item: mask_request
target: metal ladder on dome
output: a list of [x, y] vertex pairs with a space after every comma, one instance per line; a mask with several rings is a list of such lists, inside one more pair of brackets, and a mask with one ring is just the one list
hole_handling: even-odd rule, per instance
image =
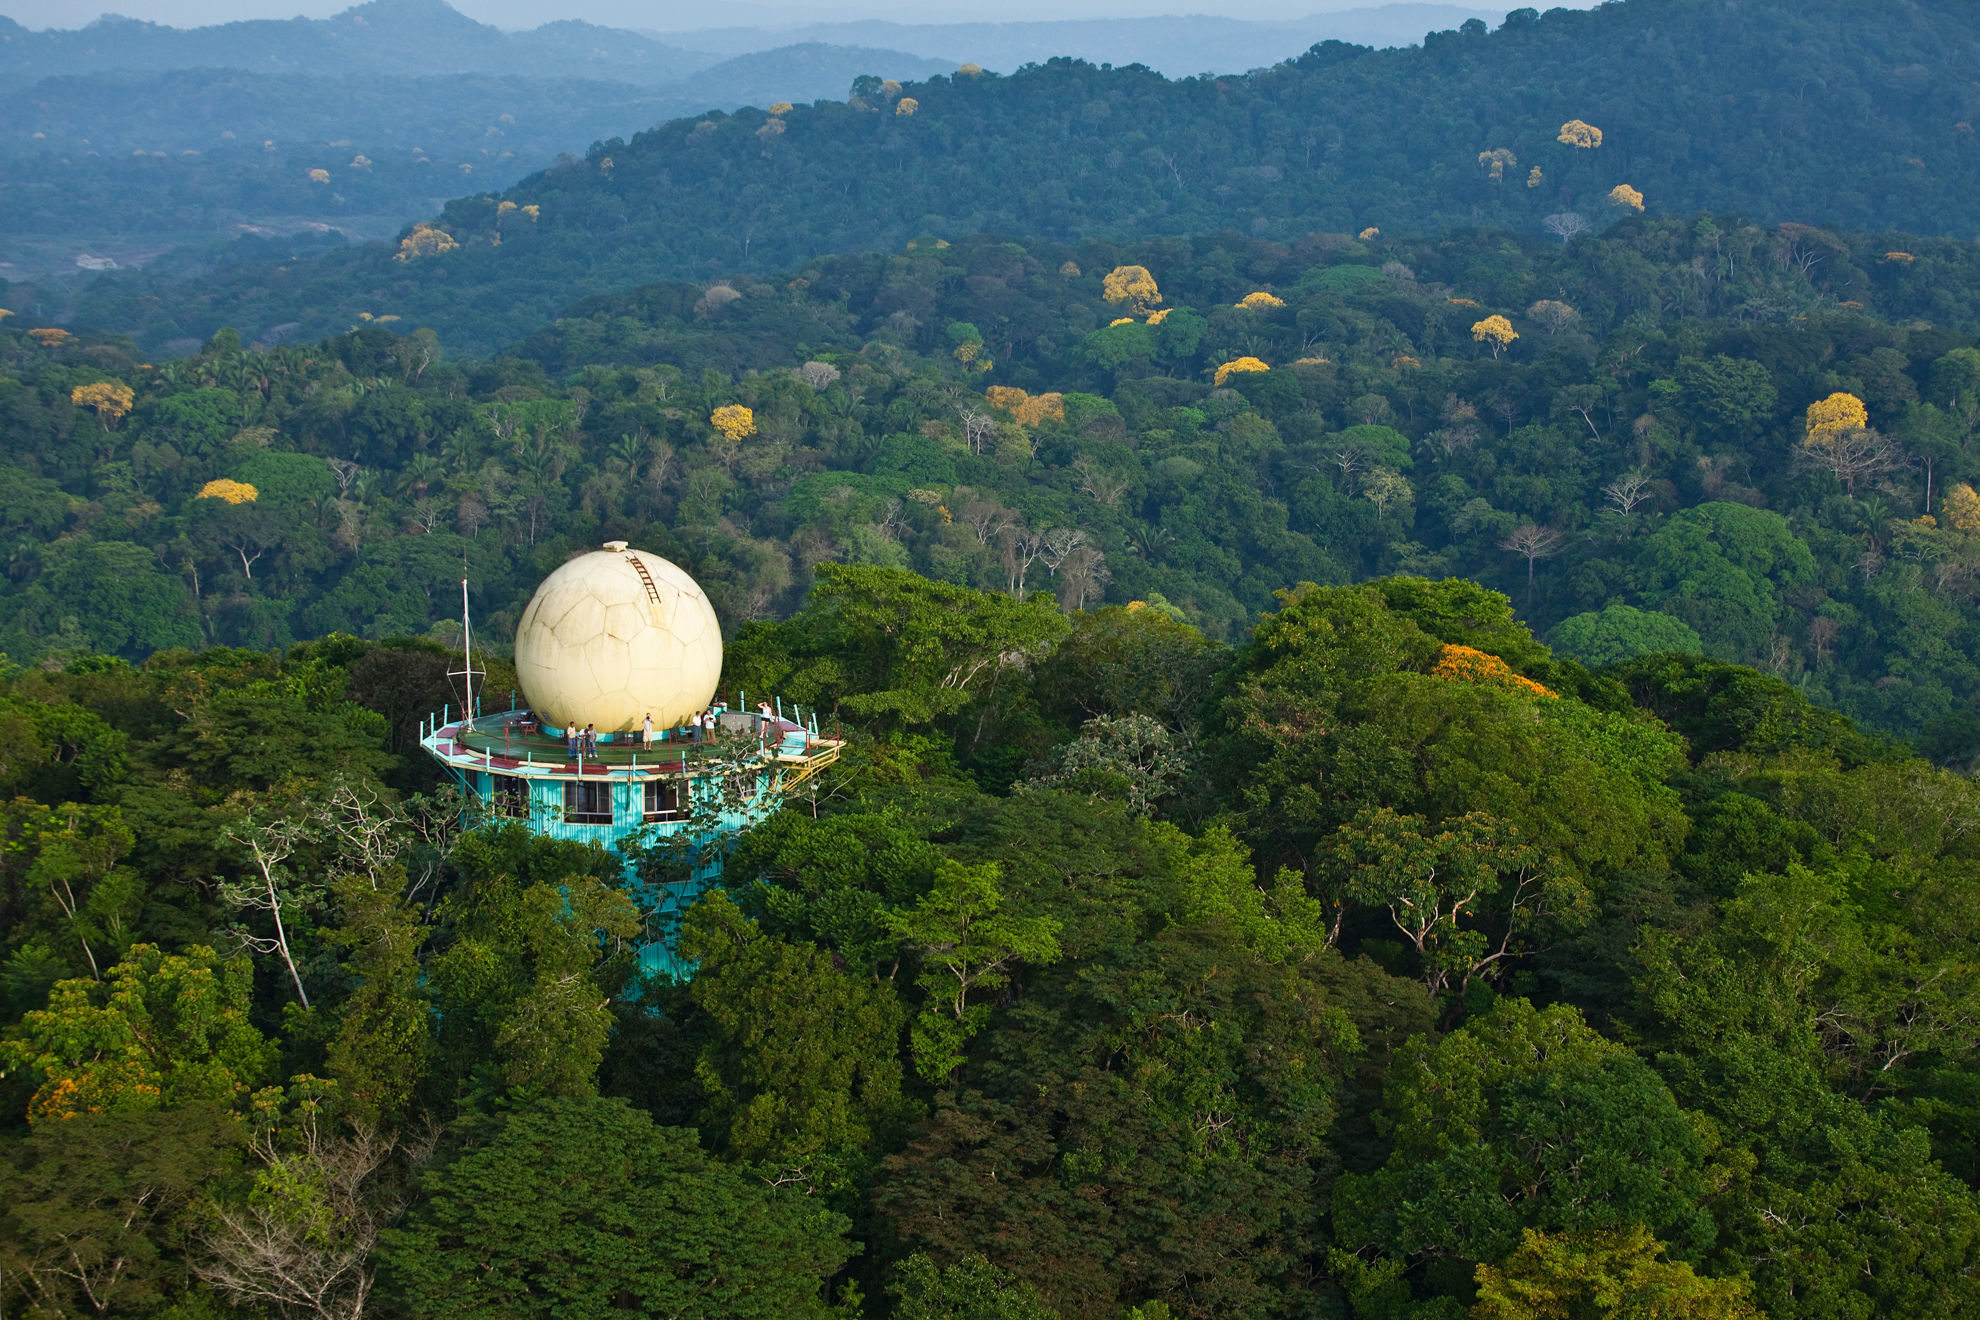
[[657, 609], [664, 608], [662, 599], [652, 578], [641, 560], [634, 555], [628, 554], [624, 557], [632, 565], [644, 584], [648, 596]]

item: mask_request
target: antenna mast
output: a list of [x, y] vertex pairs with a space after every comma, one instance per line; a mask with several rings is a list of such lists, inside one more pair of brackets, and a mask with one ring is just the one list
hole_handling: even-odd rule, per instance
[[465, 697], [462, 710], [464, 719], [471, 721], [478, 713], [474, 702], [473, 679], [479, 671], [474, 670], [472, 663], [472, 641], [468, 594], [468, 579], [464, 576], [461, 582], [462, 593], [464, 665], [463, 671], [457, 671], [464, 680]]

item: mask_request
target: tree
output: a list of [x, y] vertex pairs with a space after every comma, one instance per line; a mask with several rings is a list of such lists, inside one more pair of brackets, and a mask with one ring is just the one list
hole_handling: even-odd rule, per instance
[[374, 1253], [381, 1231], [405, 1209], [405, 1195], [379, 1186], [395, 1143], [364, 1125], [343, 1136], [332, 1135], [323, 1088], [312, 1079], [298, 1078], [289, 1098], [274, 1087], [257, 1097], [256, 1129], [249, 1147], [262, 1163], [244, 1200], [211, 1199], [198, 1227], [193, 1267], [198, 1276], [239, 1307], [270, 1307], [297, 1320], [361, 1320], [375, 1288]]
[[1170, 795], [1187, 767], [1174, 748], [1174, 739], [1163, 725], [1147, 715], [1132, 714], [1119, 718], [1097, 717], [1084, 725], [1075, 741], [1055, 750], [1040, 771], [1025, 781], [1026, 787], [1041, 789], [1053, 788], [1124, 799], [1131, 814], [1149, 815], [1154, 803]]
[[1642, 192], [1627, 184], [1618, 184], [1607, 194], [1611, 203], [1623, 208], [1640, 212], [1644, 211], [1644, 200]]
[[[219, 897], [230, 907], [243, 912], [267, 912], [272, 934], [262, 935], [238, 925], [233, 932], [242, 947], [259, 954], [278, 954], [303, 1009], [311, 1006], [289, 935], [290, 922], [302, 909], [320, 903], [324, 884], [297, 876], [287, 863], [316, 833], [316, 823], [302, 804], [288, 803], [269, 811], [251, 812], [225, 829], [222, 837], [246, 854], [253, 874], [221, 884]], [[288, 908], [291, 920], [284, 920]]]
[[[325, 1068], [337, 1087], [337, 1109], [348, 1121], [368, 1130], [391, 1130], [412, 1114], [415, 1096], [433, 1068], [432, 1007], [422, 984], [423, 974], [418, 955], [426, 933], [420, 909], [406, 900], [401, 884], [376, 885], [350, 874], [332, 883], [341, 925], [324, 933], [326, 943], [345, 950], [344, 969], [356, 986], [335, 1008], [336, 1032], [327, 1046]], [[403, 868], [394, 867], [394, 880], [403, 880]]]
[[[493, 1062], [505, 1084], [561, 1097], [589, 1094], [614, 1021], [609, 1001], [631, 969], [628, 942], [645, 929], [639, 912], [624, 892], [586, 872], [611, 863], [587, 857], [582, 871], [568, 855], [592, 851], [533, 839], [520, 826], [506, 826], [494, 840], [469, 835], [455, 850], [456, 865], [472, 867], [473, 880], [450, 895], [441, 911], [454, 930], [454, 942], [428, 963], [427, 973], [437, 992], [442, 1039], [460, 1069]], [[525, 882], [516, 870], [553, 877]]]
[[118, 382], [98, 382], [74, 387], [69, 397], [73, 406], [91, 408], [98, 416], [100, 425], [106, 433], [130, 412], [135, 396], [131, 388]]
[[1941, 504], [1941, 512], [1948, 526], [1966, 535], [1980, 535], [1980, 496], [1970, 484], [1962, 482], [1947, 488]]
[[1515, 153], [1508, 149], [1499, 148], [1478, 153], [1478, 163], [1481, 168], [1487, 169], [1492, 182], [1502, 182], [1508, 169], [1516, 167], [1518, 162]]
[[1251, 356], [1244, 356], [1219, 365], [1214, 374], [1214, 384], [1221, 387], [1234, 375], [1239, 373], [1266, 372], [1270, 370], [1270, 366], [1258, 358]]
[[[1551, 910], [1567, 915], [1586, 901], [1585, 891], [1552, 859], [1526, 843], [1519, 830], [1484, 813], [1471, 813], [1431, 829], [1420, 816], [1403, 815], [1386, 807], [1365, 811], [1336, 834], [1332, 850], [1344, 899], [1385, 909], [1418, 956], [1425, 985], [1433, 995], [1445, 992], [1456, 975], [1460, 992], [1476, 977], [1506, 958], [1519, 956], [1523, 924]], [[1496, 942], [1472, 924], [1484, 916], [1486, 905], [1509, 889], [1496, 906], [1504, 925]]]
[[1059, 959], [1059, 921], [1047, 915], [1020, 916], [1002, 911], [1001, 868], [993, 862], [973, 867], [945, 859], [937, 865], [933, 887], [910, 909], [882, 917], [889, 930], [921, 962], [917, 983], [927, 997], [910, 1033], [918, 1072], [936, 1085], [949, 1078], [963, 1064], [963, 1049], [987, 1022], [991, 1009], [981, 998], [971, 1004], [970, 994], [997, 990], [1009, 984], [1013, 964], [1047, 965]]
[[1115, 267], [1103, 280], [1103, 298], [1110, 303], [1128, 305], [1135, 316], [1148, 316], [1163, 300], [1156, 282], [1145, 266], [1133, 265]]
[[1549, 233], [1560, 239], [1564, 245], [1591, 228], [1589, 220], [1578, 212], [1564, 212], [1547, 215], [1542, 222], [1542, 227]]
[[738, 442], [756, 433], [756, 424], [752, 410], [746, 406], [735, 404], [728, 404], [715, 408], [710, 417], [711, 424], [730, 442]]
[[1562, 144], [1581, 149], [1595, 149], [1602, 145], [1604, 136], [1602, 130], [1579, 119], [1572, 119], [1561, 126], [1557, 139]]
[[[818, 580], [805, 610], [788, 624], [740, 638], [729, 662], [749, 690], [780, 690], [808, 703], [836, 698], [847, 712], [899, 727], [926, 724], [959, 711], [996, 686], [1004, 672], [1043, 656], [1068, 631], [1064, 616], [1041, 594], [1024, 599], [928, 580], [905, 570], [877, 566], [819, 564]], [[802, 667], [808, 678], [794, 689], [789, 678]]]
[[1809, 405], [1805, 415], [1805, 436], [1811, 438], [1823, 433], [1866, 429], [1869, 425], [1867, 411], [1862, 401], [1852, 394], [1838, 392]]
[[1350, 1291], [1394, 1289], [1394, 1276], [1368, 1266], [1384, 1257], [1399, 1264], [1448, 1260], [1463, 1267], [1438, 1275], [1466, 1292], [1477, 1264], [1505, 1259], [1519, 1249], [1523, 1230], [1605, 1234], [1641, 1226], [1686, 1254], [1706, 1248], [1716, 1235], [1713, 1217], [1703, 1205], [1705, 1154], [1696, 1123], [1651, 1068], [1589, 1028], [1571, 1006], [1536, 1009], [1522, 999], [1504, 999], [1435, 1043], [1418, 1036], [1399, 1051], [1383, 1095], [1383, 1121], [1392, 1131], [1393, 1153], [1373, 1174], [1342, 1176], [1335, 1196], [1336, 1264], [1346, 1267]]
[[251, 484], [222, 478], [209, 481], [201, 488], [196, 497], [202, 499], [213, 499], [232, 505], [254, 502], [258, 497], [258, 490]]
[[1553, 1234], [1524, 1229], [1518, 1249], [1498, 1265], [1482, 1264], [1477, 1268], [1479, 1299], [1470, 1312], [1475, 1320], [1755, 1320], [1760, 1315], [1751, 1302], [1749, 1285], [1742, 1279], [1711, 1279], [1698, 1276], [1689, 1263], [1664, 1260], [1666, 1249], [1639, 1224], [1619, 1230]]
[[900, 1320], [1059, 1320], [1058, 1313], [1049, 1308], [1038, 1291], [1006, 1271], [996, 1268], [984, 1256], [971, 1254], [946, 1267], [938, 1267], [926, 1253], [916, 1252], [898, 1265], [891, 1289], [899, 1300], [893, 1314]]
[[1640, 471], [1626, 473], [1603, 486], [1603, 495], [1626, 517], [1634, 513], [1634, 509], [1652, 497], [1655, 483], [1649, 473]]
[[275, 1065], [275, 1049], [248, 1020], [252, 981], [247, 963], [223, 961], [209, 948], [194, 946], [176, 955], [139, 943], [99, 981], [61, 980], [51, 990], [47, 1007], [24, 1015], [18, 1037], [0, 1043], [0, 1057], [11, 1067], [27, 1067], [42, 1079], [29, 1106], [30, 1121], [64, 1120], [80, 1114], [145, 1112], [200, 1103], [227, 1107], [239, 1104]]
[[1618, 603], [1608, 605], [1598, 612], [1586, 612], [1561, 620], [1548, 637], [1557, 651], [1595, 668], [1640, 656], [1664, 652], [1703, 653], [1703, 644], [1697, 632], [1679, 618]]
[[1880, 473], [1894, 470], [1903, 465], [1903, 455], [1896, 443], [1879, 431], [1866, 428], [1826, 425], [1812, 429], [1802, 443], [1798, 456], [1803, 461], [1831, 474], [1843, 483], [1853, 497], [1859, 480]]
[[712, 1029], [694, 1068], [707, 1102], [701, 1118], [718, 1150], [763, 1169], [767, 1176], [836, 1191], [846, 1190], [879, 1132], [902, 1117], [901, 1074], [897, 1043], [905, 1017], [888, 980], [862, 980], [835, 966], [834, 955], [811, 944], [792, 944], [763, 932], [719, 889], [704, 897], [689, 913], [680, 936], [680, 955], [698, 964], [690, 995]]
[[167, 1302], [185, 1277], [180, 1253], [185, 1215], [205, 1187], [234, 1173], [245, 1140], [241, 1123], [224, 1105], [198, 1101], [176, 1109], [72, 1113], [61, 1121], [43, 1123], [8, 1149], [0, 1170], [0, 1300], [25, 1294], [32, 1314], [54, 1317], [120, 1315], [148, 1311]]
[[1529, 523], [1521, 523], [1499, 543], [1502, 549], [1521, 555], [1526, 561], [1527, 573], [1527, 603], [1530, 608], [1533, 594], [1536, 561], [1556, 554], [1563, 543], [1562, 533], [1552, 528]]
[[1473, 341], [1490, 344], [1495, 358], [1519, 336], [1508, 319], [1502, 315], [1494, 314], [1474, 324], [1471, 328]]
[[384, 1233], [384, 1269], [409, 1311], [436, 1320], [469, 1320], [498, 1314], [526, 1320], [606, 1320], [631, 1312], [693, 1320], [778, 1320], [830, 1316], [819, 1289], [850, 1255], [845, 1219], [812, 1199], [783, 1193], [702, 1153], [692, 1130], [660, 1127], [621, 1099], [587, 1097], [535, 1100], [474, 1124], [466, 1148], [429, 1170], [419, 1181], [427, 1198], [402, 1227]]
[[1579, 321], [1580, 315], [1575, 309], [1564, 302], [1549, 299], [1537, 301], [1529, 306], [1526, 313], [1529, 318], [1539, 324], [1551, 334], [1556, 335], [1571, 327]]

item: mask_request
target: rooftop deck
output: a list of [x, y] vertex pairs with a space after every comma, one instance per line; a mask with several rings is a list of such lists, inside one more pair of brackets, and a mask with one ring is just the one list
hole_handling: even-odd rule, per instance
[[464, 720], [434, 719], [422, 731], [421, 743], [431, 754], [452, 767], [526, 776], [586, 777], [620, 775], [634, 778], [693, 775], [698, 767], [718, 760], [732, 765], [739, 752], [768, 765], [814, 770], [836, 759], [844, 742], [821, 736], [804, 723], [774, 715], [766, 717], [747, 711], [724, 711], [712, 736], [682, 729], [656, 730], [652, 743], [643, 747], [637, 734], [600, 735], [597, 751], [572, 757], [567, 739], [543, 733], [531, 711], [516, 710]]

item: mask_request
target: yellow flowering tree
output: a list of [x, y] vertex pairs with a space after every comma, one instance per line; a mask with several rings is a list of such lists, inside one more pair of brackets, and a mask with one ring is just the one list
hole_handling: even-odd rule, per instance
[[900, 117], [911, 117], [918, 111], [919, 103], [917, 99], [912, 97], [902, 97], [896, 104], [896, 115]]
[[1490, 344], [1495, 358], [1519, 336], [1507, 318], [1500, 314], [1494, 314], [1475, 323], [1471, 328], [1472, 337], [1475, 341]]
[[991, 405], [1008, 412], [1020, 423], [1035, 427], [1049, 421], [1062, 423], [1065, 418], [1065, 404], [1063, 392], [1052, 392], [1031, 396], [1022, 388], [1010, 386], [990, 386], [985, 391], [985, 397]]
[[1562, 144], [1581, 149], [1595, 149], [1602, 146], [1604, 136], [1602, 130], [1579, 119], [1572, 119], [1562, 125], [1557, 140]]
[[1536, 165], [1531, 168], [1527, 180], [1526, 187], [1531, 188], [1539, 187], [1544, 180], [1542, 168]]
[[430, 222], [419, 222], [402, 241], [394, 260], [406, 262], [455, 250], [459, 246], [450, 234], [433, 226]]
[[1163, 308], [1150, 313], [1147, 317], [1146, 324], [1153, 326], [1161, 324], [1170, 314], [1173, 309]]
[[1058, 273], [1062, 278], [1075, 279], [1080, 278], [1082, 274], [1081, 268], [1073, 261], [1068, 258], [1058, 269]]
[[1867, 409], [1860, 399], [1846, 392], [1837, 392], [1809, 406], [1805, 414], [1806, 437], [1812, 439], [1821, 434], [1868, 427]]
[[1811, 405], [1805, 415], [1806, 432], [1799, 457], [1827, 471], [1842, 481], [1853, 497], [1857, 480], [1898, 466], [1902, 456], [1888, 438], [1869, 427], [1866, 406], [1854, 395], [1838, 392]]
[[964, 77], [976, 77], [982, 75], [984, 71], [982, 66], [974, 62], [965, 62], [957, 68], [957, 76]]
[[1640, 212], [1644, 211], [1644, 200], [1642, 192], [1627, 184], [1618, 184], [1608, 194], [1609, 200], [1614, 204]]
[[308, 171], [307, 177], [312, 183], [327, 184], [330, 180], [329, 172], [322, 168], [313, 168]]
[[231, 479], [222, 478], [207, 482], [199, 491], [196, 498], [203, 499], [214, 499], [233, 505], [255, 502], [258, 498], [258, 489], [251, 484]]
[[1515, 154], [1509, 149], [1500, 148], [1478, 153], [1478, 164], [1487, 170], [1492, 182], [1502, 182], [1507, 168], [1516, 168], [1518, 162]]
[[1234, 375], [1242, 373], [1261, 373], [1270, 371], [1269, 365], [1255, 356], [1243, 356], [1218, 366], [1214, 374], [1214, 383], [1218, 386], [1222, 386]]
[[710, 418], [711, 425], [732, 442], [738, 442], [756, 432], [752, 409], [738, 404], [727, 404], [714, 409]]
[[96, 412], [100, 424], [105, 431], [129, 413], [134, 401], [134, 392], [127, 386], [113, 382], [99, 382], [75, 387], [71, 392], [71, 402], [73, 406], [90, 408]]
[[1371, 240], [1379, 236], [1381, 231], [1377, 227], [1369, 226], [1359, 232], [1358, 238], [1363, 241]]
[[775, 117], [789, 114], [794, 108], [793, 104], [787, 101], [777, 101], [767, 108], [767, 112], [770, 116]]
[[1969, 483], [1957, 483], [1944, 493], [1941, 506], [1946, 523], [1955, 530], [1967, 535], [1980, 535], [1980, 496]]
[[1285, 307], [1285, 302], [1271, 293], [1263, 291], [1255, 291], [1248, 294], [1235, 305], [1240, 309], [1254, 310]]
[[1117, 266], [1103, 280], [1103, 296], [1108, 303], [1126, 303], [1136, 315], [1146, 315], [1154, 307], [1162, 302], [1162, 296], [1153, 276], [1143, 265]]

